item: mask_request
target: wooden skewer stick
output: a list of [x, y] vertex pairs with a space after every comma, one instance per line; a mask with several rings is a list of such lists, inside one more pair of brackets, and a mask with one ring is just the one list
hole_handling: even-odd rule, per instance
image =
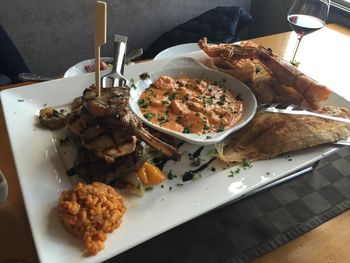
[[100, 96], [101, 92], [100, 82], [100, 47], [104, 44], [106, 43], [106, 12], [107, 6], [105, 2], [100, 1], [96, 1], [95, 6], [95, 31], [94, 33], [95, 37], [94, 42], [95, 42], [94, 46], [95, 50], [95, 86], [97, 91], [97, 95]]

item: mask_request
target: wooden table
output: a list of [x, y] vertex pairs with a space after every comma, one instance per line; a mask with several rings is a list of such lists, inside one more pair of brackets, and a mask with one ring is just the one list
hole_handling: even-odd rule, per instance
[[[306, 73], [350, 100], [350, 88], [348, 88], [350, 54], [349, 50], [350, 44], [350, 29], [334, 24], [332, 24], [321, 30], [307, 36], [303, 39], [296, 59], [301, 62], [299, 68]], [[0, 208], [0, 261], [21, 259], [36, 260], [37, 256], [24, 206], [6, 129], [3, 116], [3, 111], [0, 106], [0, 168], [6, 176], [9, 184], [9, 194], [8, 199], [4, 206]], [[256, 263], [269, 262], [350, 262], [348, 248], [350, 241], [350, 210], [279, 248], [255, 260]], [[272, 49], [274, 53], [288, 60], [290, 58], [296, 42], [296, 37], [294, 33], [288, 32], [254, 39], [252, 41]], [[0, 89], [10, 88], [17, 85], [0, 87]], [[31, 83], [22, 83], [22, 85]]]

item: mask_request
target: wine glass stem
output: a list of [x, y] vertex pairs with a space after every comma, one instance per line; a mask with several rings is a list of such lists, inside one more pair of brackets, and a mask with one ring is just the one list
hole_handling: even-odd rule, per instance
[[298, 38], [296, 47], [294, 51], [293, 56], [291, 60], [291, 62], [295, 62], [296, 53], [297, 53], [301, 40], [303, 37], [304, 36], [299, 36]]

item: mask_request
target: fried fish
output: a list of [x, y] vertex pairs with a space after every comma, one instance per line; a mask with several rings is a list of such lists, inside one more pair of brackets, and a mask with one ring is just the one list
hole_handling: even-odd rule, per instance
[[[240, 163], [248, 160], [252, 161], [270, 159], [282, 154], [306, 148], [347, 138], [350, 134], [350, 131], [347, 124], [311, 116], [293, 115], [264, 112], [258, 112], [252, 121], [245, 127], [234, 135], [231, 141], [224, 147], [219, 145], [217, 148], [218, 152], [218, 158], [227, 163]], [[328, 106], [322, 108], [319, 112], [325, 114], [341, 117], [350, 118], [350, 115], [347, 109], [342, 107]]]

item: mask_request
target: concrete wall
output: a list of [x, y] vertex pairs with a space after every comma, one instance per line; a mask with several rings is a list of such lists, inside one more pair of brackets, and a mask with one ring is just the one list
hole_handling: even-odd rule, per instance
[[[61, 74], [70, 66], [80, 61], [93, 57], [93, 10], [94, 0], [1, 0], [0, 9], [0, 23], [8, 33], [23, 56], [31, 71], [35, 73], [50, 74]], [[130, 0], [107, 0], [108, 18], [107, 16], [108, 30], [107, 43], [102, 49], [102, 56], [112, 56], [113, 48], [113, 34], [123, 34], [128, 36], [128, 50], [138, 47], [146, 48], [152, 41], [164, 32], [216, 6], [240, 6], [249, 11], [251, 0]]]

